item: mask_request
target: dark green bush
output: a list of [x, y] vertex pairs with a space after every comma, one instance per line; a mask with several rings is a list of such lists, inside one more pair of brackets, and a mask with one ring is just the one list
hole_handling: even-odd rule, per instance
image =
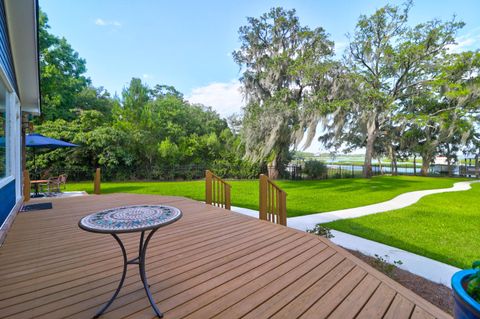
[[303, 173], [307, 174], [308, 178], [314, 179], [325, 178], [325, 177], [327, 173], [327, 166], [323, 162], [315, 160], [309, 160], [304, 163]]

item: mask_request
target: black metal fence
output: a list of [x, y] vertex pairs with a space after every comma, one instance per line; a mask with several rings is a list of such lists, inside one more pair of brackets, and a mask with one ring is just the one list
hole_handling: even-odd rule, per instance
[[[189, 165], [159, 166], [154, 169], [144, 168], [113, 170], [106, 167], [101, 167], [102, 181], [178, 181], [203, 179], [205, 175], [205, 170], [209, 169], [222, 178], [235, 179], [256, 179], [262, 173], [267, 173], [267, 166], [260, 166], [228, 165], [224, 164], [220, 165], [193, 164]], [[312, 177], [305, 170], [303, 163], [289, 164], [280, 174], [280, 179], [293, 180], [324, 179], [355, 178], [362, 177], [363, 166], [358, 164], [346, 164], [324, 163], [325, 169], [321, 176]], [[66, 167], [31, 172], [31, 179], [41, 179], [66, 174], [70, 181], [86, 181], [93, 180], [94, 168], [84, 168]], [[464, 164], [460, 165], [439, 165], [432, 164], [429, 169], [428, 176], [478, 177], [480, 173], [473, 165]], [[396, 165], [396, 175], [420, 175], [420, 166], [415, 167], [409, 163]], [[392, 166], [372, 164], [372, 175], [392, 174]]]

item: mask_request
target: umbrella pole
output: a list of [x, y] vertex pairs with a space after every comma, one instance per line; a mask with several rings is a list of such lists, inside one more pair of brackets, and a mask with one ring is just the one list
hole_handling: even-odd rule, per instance
[[37, 171], [36, 160], [36, 155], [35, 148], [33, 148], [33, 159], [34, 169], [35, 175], [35, 179], [38, 179]]

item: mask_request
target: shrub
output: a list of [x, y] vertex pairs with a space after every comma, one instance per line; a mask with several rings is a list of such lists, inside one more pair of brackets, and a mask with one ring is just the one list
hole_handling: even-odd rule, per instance
[[324, 162], [313, 160], [309, 160], [304, 163], [304, 166], [303, 171], [309, 178], [313, 179], [324, 178], [327, 172], [327, 167]]
[[404, 263], [400, 260], [393, 261], [392, 265], [389, 261], [389, 257], [388, 255], [384, 255], [384, 257], [381, 256], [377, 254], [375, 254], [375, 259], [374, 257], [373, 264], [375, 268], [376, 268], [388, 276], [391, 277], [393, 276], [393, 270], [394, 272], [396, 266], [400, 266]]
[[317, 224], [314, 229], [307, 229], [307, 232], [311, 234], [313, 234], [327, 238], [327, 239], [331, 238], [335, 237], [334, 236], [329, 228], [321, 225], [322, 224]]

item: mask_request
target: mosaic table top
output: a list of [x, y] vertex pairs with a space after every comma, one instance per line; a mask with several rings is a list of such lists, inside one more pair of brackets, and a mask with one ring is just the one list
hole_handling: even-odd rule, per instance
[[128, 206], [112, 208], [91, 214], [82, 218], [79, 223], [79, 227], [87, 231], [103, 233], [121, 233], [141, 231], [155, 229], [172, 223], [181, 218], [182, 214], [178, 208], [164, 205], [135, 205], [133, 206]]

